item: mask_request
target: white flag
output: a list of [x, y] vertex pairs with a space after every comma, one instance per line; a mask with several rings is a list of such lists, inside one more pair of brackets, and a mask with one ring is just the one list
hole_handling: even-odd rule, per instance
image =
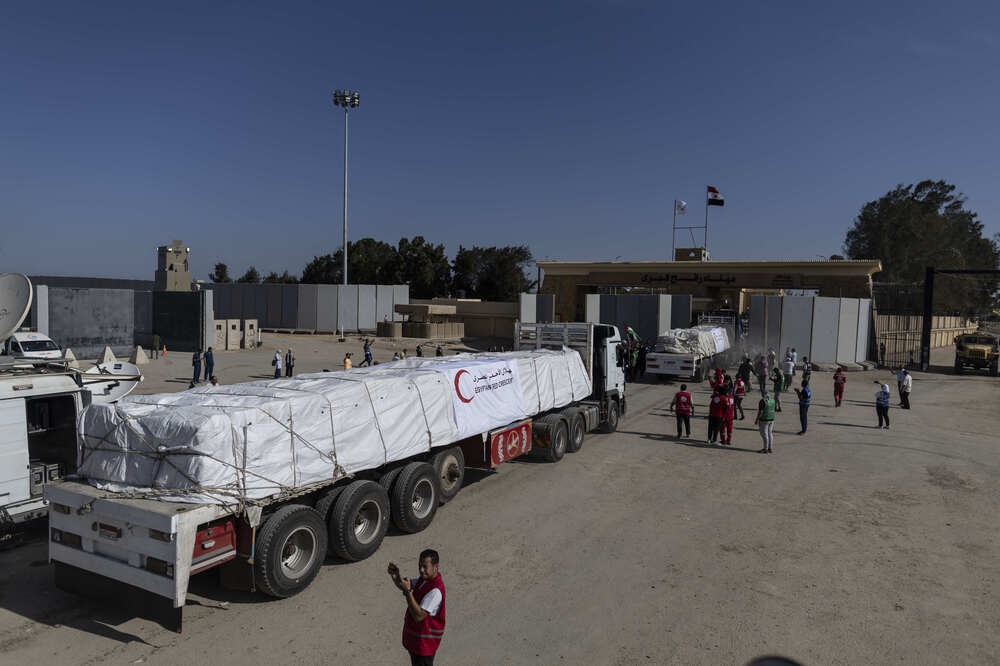
[[675, 200], [674, 204], [675, 208], [674, 212], [676, 216], [677, 215], [684, 215], [687, 211], [687, 202], [680, 200]]

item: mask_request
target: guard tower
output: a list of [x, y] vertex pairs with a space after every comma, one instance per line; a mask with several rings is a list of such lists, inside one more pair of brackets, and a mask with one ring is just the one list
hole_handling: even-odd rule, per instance
[[191, 278], [188, 261], [190, 248], [182, 247], [182, 240], [174, 240], [171, 246], [161, 246], [157, 247], [158, 265], [155, 275], [155, 290], [160, 291], [180, 291], [187, 292], [191, 291]]

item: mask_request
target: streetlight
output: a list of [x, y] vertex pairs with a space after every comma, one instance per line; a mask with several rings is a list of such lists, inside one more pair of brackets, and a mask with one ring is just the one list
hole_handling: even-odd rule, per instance
[[347, 232], [347, 192], [348, 170], [348, 108], [358, 108], [360, 101], [359, 91], [346, 90], [335, 90], [333, 94], [333, 103], [337, 106], [343, 107], [345, 112], [344, 137], [344, 196], [343, 219], [343, 284], [348, 285]]

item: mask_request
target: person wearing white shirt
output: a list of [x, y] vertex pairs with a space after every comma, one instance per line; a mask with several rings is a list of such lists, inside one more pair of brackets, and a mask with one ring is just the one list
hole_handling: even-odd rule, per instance
[[912, 377], [907, 370], [903, 369], [903, 373], [904, 377], [901, 386], [901, 407], [904, 409], [910, 409], [909, 399], [912, 388]]
[[782, 373], [784, 376], [784, 384], [786, 388], [791, 386], [794, 373], [794, 362], [790, 356], [786, 356], [785, 360], [782, 363]]
[[281, 373], [283, 365], [283, 359], [282, 354], [280, 349], [277, 349], [275, 353], [274, 357], [272, 361], [272, 366], [274, 366], [274, 378], [277, 379], [281, 377]]

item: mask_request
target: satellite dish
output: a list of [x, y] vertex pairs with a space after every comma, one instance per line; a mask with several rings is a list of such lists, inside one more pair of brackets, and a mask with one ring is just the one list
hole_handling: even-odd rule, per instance
[[143, 379], [141, 372], [136, 365], [121, 361], [98, 364], [81, 373], [81, 378], [85, 386], [91, 391], [93, 404], [111, 404], [121, 399], [131, 392]]
[[25, 275], [17, 273], [0, 274], [0, 341], [6, 340], [19, 328], [29, 312], [33, 297], [33, 289], [30, 281]]

